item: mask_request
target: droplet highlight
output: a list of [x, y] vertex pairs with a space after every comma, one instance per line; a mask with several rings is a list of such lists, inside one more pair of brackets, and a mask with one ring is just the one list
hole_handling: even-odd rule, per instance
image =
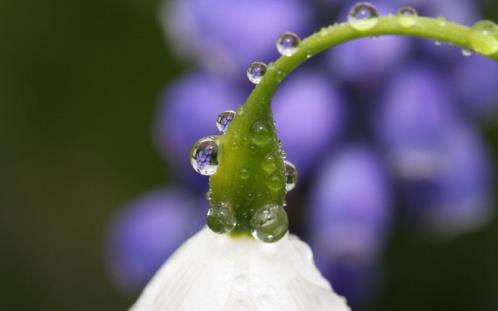
[[202, 175], [210, 176], [216, 173], [218, 166], [218, 137], [214, 136], [207, 136], [197, 141], [193, 146], [191, 150], [190, 157], [190, 161], [191, 165], [196, 172]]
[[272, 191], [276, 192], [281, 190], [284, 186], [284, 181], [281, 176], [281, 174], [275, 174], [271, 176], [266, 182], [267, 187]]
[[285, 169], [285, 188], [287, 192], [293, 190], [296, 186], [298, 178], [297, 171], [295, 165], [288, 161], [284, 161]]
[[466, 57], [468, 57], [472, 55], [473, 54], [472, 50], [465, 48], [463, 49], [462, 50], [462, 55]]
[[235, 116], [236, 112], [232, 110], [228, 110], [219, 114], [216, 120], [216, 126], [220, 133], [224, 133]]
[[290, 32], [287, 32], [283, 34], [277, 39], [276, 45], [278, 52], [282, 55], [287, 56], [291, 56], [298, 50], [300, 42], [300, 38], [294, 33]]
[[271, 204], [257, 210], [251, 218], [251, 232], [254, 237], [255, 238], [263, 242], [270, 243], [280, 240], [286, 233], [288, 229], [288, 218], [286, 212], [282, 207], [275, 204]]
[[213, 232], [222, 234], [227, 233], [231, 231], [235, 228], [236, 224], [236, 220], [235, 213], [231, 206], [228, 202], [223, 202], [213, 206], [208, 210], [207, 219], [207, 225]]
[[371, 29], [377, 25], [378, 21], [378, 13], [376, 8], [373, 4], [366, 2], [360, 2], [353, 6], [350, 11], [348, 15], [348, 22], [350, 26], [359, 31], [365, 31]]
[[254, 84], [259, 84], [263, 78], [267, 71], [267, 65], [261, 62], [254, 62], [248, 67], [247, 72], [247, 76], [250, 82]]
[[412, 27], [417, 23], [418, 15], [417, 10], [414, 8], [410, 6], [405, 6], [400, 8], [397, 12], [397, 19], [401, 27], [407, 28], [411, 28]]
[[475, 51], [484, 55], [491, 55], [498, 52], [498, 25], [491, 21], [483, 20], [485, 21], [480, 21], [473, 25], [471, 28], [469, 39], [470, 44]]

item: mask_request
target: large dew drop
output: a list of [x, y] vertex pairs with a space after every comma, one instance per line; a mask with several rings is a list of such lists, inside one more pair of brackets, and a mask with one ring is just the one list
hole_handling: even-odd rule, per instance
[[269, 243], [275, 242], [281, 239], [286, 233], [288, 229], [288, 219], [287, 215], [285, 211], [281, 206], [270, 204], [260, 209], [256, 210], [251, 220], [251, 232], [254, 237], [259, 240], [264, 242]]
[[190, 156], [190, 160], [191, 164], [195, 171], [202, 175], [209, 176], [215, 174], [217, 170], [218, 166], [218, 161], [217, 157], [218, 153], [218, 140], [216, 136], [207, 136], [197, 141], [193, 146], [191, 150]]
[[353, 6], [350, 11], [348, 15], [348, 21], [351, 26], [355, 29], [359, 31], [365, 31], [371, 29], [377, 25], [378, 21], [378, 14], [377, 10], [373, 4], [366, 2], [360, 2]]
[[212, 206], [209, 210], [207, 216], [207, 225], [213, 232], [222, 234], [227, 233], [231, 231], [235, 228], [236, 224], [236, 219], [235, 214], [232, 208], [229, 203], [224, 202]]
[[254, 83], [255, 84], [259, 84], [266, 73], [267, 71], [267, 65], [261, 62], [254, 62], [248, 67], [247, 72], [247, 76], [250, 82]]
[[471, 45], [474, 50], [484, 55], [491, 55], [498, 52], [498, 26], [493, 21], [480, 21], [475, 24], [471, 27], [471, 31], [469, 39]]
[[407, 28], [411, 28], [412, 27], [417, 23], [418, 15], [418, 14], [415, 8], [409, 6], [405, 6], [400, 8], [397, 13], [397, 18], [399, 23], [401, 27]]
[[284, 161], [285, 167], [285, 188], [287, 192], [288, 192], [294, 189], [297, 183], [298, 176], [296, 167], [290, 162], [288, 161]]
[[290, 32], [287, 32], [283, 34], [277, 39], [276, 45], [278, 52], [282, 55], [286, 56], [290, 56], [294, 54], [297, 50], [299, 46], [300, 42], [300, 38], [295, 34]]
[[219, 114], [216, 120], [216, 125], [218, 130], [222, 133], [224, 133], [235, 116], [236, 112], [231, 110], [227, 110]]

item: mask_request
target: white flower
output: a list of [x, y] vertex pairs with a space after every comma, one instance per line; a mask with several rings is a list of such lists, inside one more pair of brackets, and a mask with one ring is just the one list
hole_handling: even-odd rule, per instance
[[233, 238], [228, 236], [215, 234], [206, 227], [190, 239], [164, 264], [145, 289], [140, 298], [132, 308], [132, 311], [237, 311], [241, 310], [254, 311], [265, 310], [304, 311], [345, 311], [350, 310], [343, 298], [334, 293], [329, 283], [323, 278], [314, 265], [310, 247], [296, 236], [288, 234], [276, 243], [267, 244], [248, 237]]

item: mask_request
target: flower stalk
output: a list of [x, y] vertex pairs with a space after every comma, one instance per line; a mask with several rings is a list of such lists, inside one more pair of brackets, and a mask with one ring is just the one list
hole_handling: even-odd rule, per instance
[[302, 41], [294, 54], [283, 56], [269, 66], [263, 78], [254, 89], [243, 106], [241, 106], [225, 134], [220, 138], [218, 156], [219, 166], [216, 173], [210, 177], [210, 191], [209, 195], [211, 206], [229, 206], [235, 214], [236, 224], [231, 236], [248, 235], [254, 228], [253, 217], [256, 211], [270, 205], [284, 206], [285, 202], [285, 181], [284, 162], [280, 155], [280, 147], [271, 111], [271, 99], [279, 84], [295, 69], [307, 60], [324, 51], [346, 42], [359, 38], [395, 35], [425, 38], [458, 46], [465, 50], [475, 50], [498, 62], [498, 50], [493, 49], [493, 44], [498, 44], [498, 33], [494, 31], [488, 33], [468, 27], [439, 18], [416, 17], [416, 22], [408, 27], [396, 15], [376, 17], [377, 21], [373, 27], [359, 30], [347, 22], [323, 28]]

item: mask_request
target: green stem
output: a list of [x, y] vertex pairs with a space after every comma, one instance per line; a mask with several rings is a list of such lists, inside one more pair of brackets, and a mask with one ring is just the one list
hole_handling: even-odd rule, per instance
[[[279, 85], [291, 72], [308, 59], [321, 52], [341, 44], [358, 38], [391, 35], [410, 36], [430, 39], [455, 45], [465, 49], [471, 49], [470, 38], [473, 32], [468, 27], [444, 20], [417, 16], [416, 24], [411, 27], [402, 27], [397, 16], [384, 16], [378, 18], [378, 22], [372, 29], [361, 31], [355, 30], [348, 22], [324, 28], [302, 41], [297, 51], [291, 56], [282, 56], [275, 63], [270, 64], [267, 72], [262, 80], [255, 88], [239, 111], [226, 132], [220, 140], [219, 165], [217, 172], [210, 180], [211, 190], [211, 204], [229, 203], [235, 211], [237, 223], [234, 233], [243, 234], [250, 231], [250, 219], [256, 210], [268, 204], [283, 205], [285, 198], [284, 175], [284, 164], [279, 154], [278, 140], [275, 131], [271, 109], [271, 98]], [[272, 158], [274, 170], [265, 169], [268, 157]], [[498, 61], [498, 52], [487, 57]]]

